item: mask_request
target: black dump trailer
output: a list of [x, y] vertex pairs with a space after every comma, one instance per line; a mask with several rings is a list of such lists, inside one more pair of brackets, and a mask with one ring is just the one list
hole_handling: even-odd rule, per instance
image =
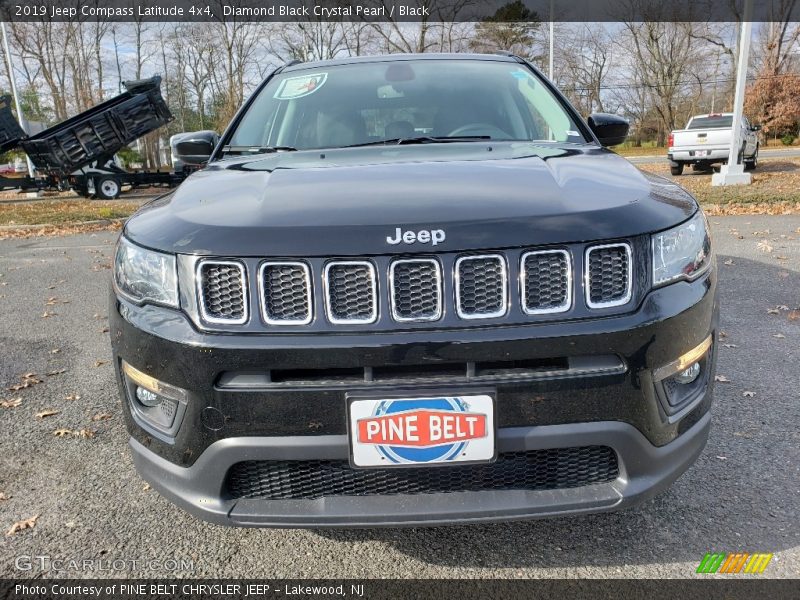
[[29, 137], [25, 135], [11, 112], [9, 102], [1, 103], [5, 98], [0, 98], [0, 151], [6, 151], [14, 147], [23, 149], [42, 176], [33, 178], [3, 178], [0, 187], [73, 189], [83, 196], [97, 196], [105, 199], [118, 197], [123, 185], [177, 185], [186, 176], [182, 173], [128, 172], [115, 164], [114, 155], [133, 141], [170, 122], [173, 117], [160, 92], [160, 76], [148, 79], [124, 82], [125, 92], [69, 119]]

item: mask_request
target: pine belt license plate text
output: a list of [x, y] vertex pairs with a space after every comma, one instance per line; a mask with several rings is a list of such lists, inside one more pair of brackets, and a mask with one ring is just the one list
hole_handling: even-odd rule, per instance
[[349, 430], [352, 465], [358, 467], [399, 467], [413, 465], [489, 462], [495, 458], [495, 430], [493, 398], [487, 394], [464, 396], [436, 396], [413, 398], [375, 399], [356, 399], [349, 403]]

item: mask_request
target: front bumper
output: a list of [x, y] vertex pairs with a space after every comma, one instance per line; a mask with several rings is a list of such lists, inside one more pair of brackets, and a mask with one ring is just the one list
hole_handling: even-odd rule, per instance
[[[666, 414], [652, 379], [652, 373], [714, 335], [717, 325], [716, 274], [714, 268], [698, 280], [674, 284], [650, 292], [634, 312], [600, 318], [509, 327], [478, 327], [450, 330], [348, 335], [241, 335], [211, 334], [197, 331], [182, 313], [150, 306], [134, 307], [112, 296], [110, 316], [113, 351], [135, 465], [144, 478], [169, 499], [200, 517], [221, 524], [249, 526], [322, 527], [433, 524], [506, 520], [618, 509], [645, 499], [666, 488], [698, 457], [708, 437], [716, 344], [712, 348], [706, 365], [708, 385], [680, 414]], [[402, 366], [459, 361], [520, 361], [564, 357], [603, 357], [616, 356], [624, 368], [582, 372], [569, 370], [519, 378], [435, 383], [460, 395], [490, 386], [496, 396], [497, 444], [499, 453], [593, 446], [610, 447], [616, 456], [619, 472], [613, 480], [576, 487], [529, 490], [507, 489], [438, 493], [328, 496], [314, 499], [269, 499], [232, 496], [226, 482], [230, 468], [243, 461], [303, 461], [348, 460], [345, 395], [356, 388], [379, 397], [400, 387], [423, 394], [432, 384], [385, 381], [362, 385], [325, 382], [313, 385], [262, 384], [232, 388], [221, 384], [226, 375], [270, 369], [337, 369], [368, 365]], [[158, 379], [187, 390], [188, 399], [173, 437], [151, 431], [131, 412], [128, 391], [119, 367], [122, 360]]]
[[339, 496], [310, 500], [285, 500], [231, 499], [220, 496], [220, 473], [227, 473], [232, 465], [242, 460], [284, 460], [288, 455], [297, 460], [347, 459], [347, 436], [287, 437], [247, 437], [231, 438], [213, 443], [190, 468], [180, 467], [158, 456], [132, 438], [130, 445], [137, 470], [161, 494], [196, 516], [221, 525], [287, 527], [356, 527], [434, 525], [453, 523], [492, 522], [614, 510], [634, 505], [664, 490], [697, 459], [706, 443], [710, 427], [710, 413], [706, 414], [674, 442], [655, 448], [635, 427], [618, 421], [501, 429], [498, 434], [498, 451], [503, 452], [579, 446], [590, 444], [609, 445], [618, 453], [620, 474], [613, 482], [572, 488], [534, 491], [515, 490], [381, 496]]

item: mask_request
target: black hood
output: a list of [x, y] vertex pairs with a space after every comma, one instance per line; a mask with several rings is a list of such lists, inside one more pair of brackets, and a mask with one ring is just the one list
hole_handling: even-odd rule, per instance
[[431, 252], [431, 243], [389, 245], [387, 236], [394, 237], [398, 227], [403, 231], [443, 230], [446, 237], [434, 250], [443, 252], [541, 245], [620, 238], [666, 229], [688, 218], [696, 209], [695, 201], [685, 190], [665, 179], [644, 173], [616, 154], [594, 146], [556, 147], [526, 143], [493, 143], [488, 142], [377, 147], [280, 153], [219, 161], [190, 177], [174, 192], [142, 208], [126, 225], [126, 235], [142, 245], [171, 252], [231, 256], [336, 256]]

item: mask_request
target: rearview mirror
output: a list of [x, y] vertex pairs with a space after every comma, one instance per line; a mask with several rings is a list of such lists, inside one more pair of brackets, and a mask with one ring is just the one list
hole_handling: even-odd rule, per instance
[[588, 125], [598, 139], [602, 146], [607, 147], [614, 146], [622, 143], [626, 138], [630, 127], [627, 120], [619, 116], [606, 113], [594, 113], [588, 119]]

